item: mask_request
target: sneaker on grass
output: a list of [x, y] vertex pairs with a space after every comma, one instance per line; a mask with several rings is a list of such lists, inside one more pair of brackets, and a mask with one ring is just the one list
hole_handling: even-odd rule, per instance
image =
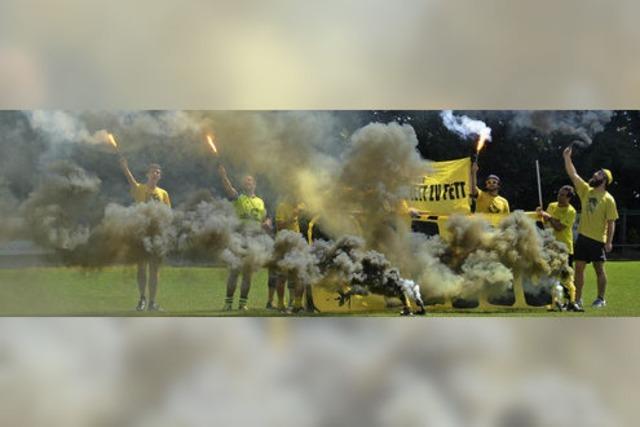
[[602, 308], [606, 307], [606, 300], [603, 298], [599, 297], [595, 299], [591, 306], [594, 308], [599, 309], [597, 308]]
[[582, 301], [578, 301], [571, 303], [571, 302], [567, 304], [567, 311], [574, 312], [584, 312], [584, 307], [583, 309]]
[[163, 309], [162, 309], [160, 305], [152, 301], [148, 304], [147, 311], [151, 311], [162, 312], [165, 310]]

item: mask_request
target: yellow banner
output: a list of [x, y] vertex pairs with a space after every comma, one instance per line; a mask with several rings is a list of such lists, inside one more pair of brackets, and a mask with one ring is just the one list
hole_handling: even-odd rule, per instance
[[410, 206], [428, 215], [446, 215], [456, 213], [466, 214], [470, 212], [470, 158], [430, 163], [433, 173], [423, 177], [423, 181], [413, 187], [411, 197], [409, 201]]

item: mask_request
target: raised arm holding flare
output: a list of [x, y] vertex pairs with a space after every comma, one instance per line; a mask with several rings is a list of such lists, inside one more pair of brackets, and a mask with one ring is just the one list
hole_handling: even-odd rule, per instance
[[[121, 168], [130, 186], [130, 193], [135, 203], [146, 203], [152, 201], [157, 201], [171, 207], [171, 202], [168, 192], [157, 185], [161, 178], [162, 172], [160, 165], [154, 163], [149, 165], [147, 173], [147, 182], [141, 185], [135, 178], [129, 169], [127, 160], [121, 155], [119, 159]], [[158, 257], [150, 256], [143, 259], [139, 260], [137, 264], [137, 280], [140, 297], [137, 305], [136, 310], [160, 311], [162, 310], [155, 300], [157, 294], [159, 279], [159, 269], [162, 260]], [[149, 301], [147, 304], [147, 290], [148, 289]]]
[[230, 181], [227, 174], [226, 169], [222, 163], [218, 163], [218, 172], [222, 182], [225, 191], [228, 197], [234, 200], [238, 198], [239, 194], [237, 190], [233, 186]]
[[138, 183], [135, 179], [128, 166], [128, 163], [125, 157], [121, 155], [119, 158], [119, 162], [122, 170], [130, 186], [134, 187], [139, 184]]
[[485, 184], [485, 189], [484, 191], [478, 188], [477, 183], [477, 178], [478, 166], [477, 162], [473, 162], [471, 168], [470, 180], [471, 182], [471, 197], [476, 199], [476, 213], [499, 214], [510, 214], [510, 208], [507, 199], [499, 195], [499, 192], [501, 188], [501, 179], [496, 175], [492, 174], [488, 175]]
[[[237, 215], [244, 224], [248, 226], [252, 223], [256, 223], [260, 225], [264, 231], [269, 232], [272, 228], [271, 220], [268, 217], [264, 202], [261, 198], [256, 195], [256, 179], [251, 175], [245, 175], [242, 181], [242, 192], [238, 192], [234, 187], [229, 179], [224, 165], [218, 163], [218, 172], [227, 196], [232, 200]], [[227, 290], [224, 308], [225, 312], [232, 310], [233, 300], [239, 277], [242, 272], [242, 281], [238, 309], [244, 311], [248, 309], [247, 303], [251, 284], [251, 279], [253, 272], [250, 267], [243, 267], [230, 269], [227, 284]]]

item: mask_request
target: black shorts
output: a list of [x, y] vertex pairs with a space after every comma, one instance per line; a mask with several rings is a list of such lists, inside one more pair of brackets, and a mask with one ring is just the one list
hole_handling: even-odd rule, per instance
[[574, 255], [573, 254], [569, 254], [568, 257], [568, 265], [573, 268]]
[[585, 261], [586, 263], [595, 262], [602, 262], [606, 261], [606, 257], [604, 248], [605, 244], [603, 242], [597, 241], [579, 234], [574, 249], [574, 259], [577, 261]]

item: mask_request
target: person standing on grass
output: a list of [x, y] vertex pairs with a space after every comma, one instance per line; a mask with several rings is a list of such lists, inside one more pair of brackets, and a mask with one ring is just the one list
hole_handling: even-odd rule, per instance
[[615, 199], [607, 190], [613, 179], [611, 171], [607, 169], [598, 169], [587, 183], [578, 175], [571, 158], [572, 150], [570, 145], [563, 152], [565, 167], [567, 173], [574, 185], [581, 202], [581, 216], [578, 229], [578, 236], [575, 247], [575, 280], [577, 305], [582, 308], [582, 292], [584, 284], [584, 271], [587, 263], [592, 262], [597, 276], [597, 285], [598, 295], [592, 304], [592, 308], [601, 308], [606, 306], [605, 294], [607, 285], [607, 278], [605, 269], [606, 253], [611, 252], [615, 228], [615, 222], [618, 218], [618, 214]]
[[[122, 156], [120, 156], [120, 166], [130, 186], [130, 193], [136, 203], [160, 202], [171, 208], [171, 202], [167, 191], [157, 186], [162, 176], [162, 171], [160, 165], [154, 163], [149, 165], [147, 172], [147, 182], [142, 184], [136, 181], [128, 166], [127, 160]], [[158, 257], [150, 256], [145, 259], [138, 262], [137, 267], [137, 280], [140, 297], [136, 309], [138, 311], [161, 311], [160, 306], [156, 303], [159, 269], [161, 260]], [[149, 297], [148, 304], [146, 299], [147, 288]]]
[[[573, 228], [577, 214], [575, 208], [569, 203], [574, 195], [574, 188], [569, 185], [564, 185], [559, 190], [557, 194], [557, 201], [549, 203], [546, 211], [539, 207], [536, 210], [540, 216], [545, 226], [552, 228], [555, 238], [566, 245], [568, 253], [568, 265], [573, 268], [573, 253], [574, 255]], [[573, 282], [573, 276], [568, 274], [567, 278], [561, 281], [565, 294], [569, 302], [564, 306], [558, 306], [559, 310], [580, 311], [584, 311], [575, 302], [575, 286]]]
[[[245, 175], [242, 181], [242, 192], [240, 193], [234, 188], [229, 179], [225, 168], [222, 163], [218, 163], [218, 172], [228, 197], [233, 200], [233, 204], [237, 215], [243, 222], [248, 223], [253, 222], [258, 224], [267, 232], [272, 229], [271, 221], [268, 217], [264, 202], [260, 197], [256, 196], [256, 181], [254, 177], [250, 175]], [[230, 268], [229, 275], [227, 281], [227, 291], [223, 310], [227, 311], [231, 311], [238, 280], [240, 273], [242, 273], [242, 280], [238, 310], [247, 311], [248, 295], [250, 290], [253, 271], [251, 266], [246, 266], [241, 268]]]

